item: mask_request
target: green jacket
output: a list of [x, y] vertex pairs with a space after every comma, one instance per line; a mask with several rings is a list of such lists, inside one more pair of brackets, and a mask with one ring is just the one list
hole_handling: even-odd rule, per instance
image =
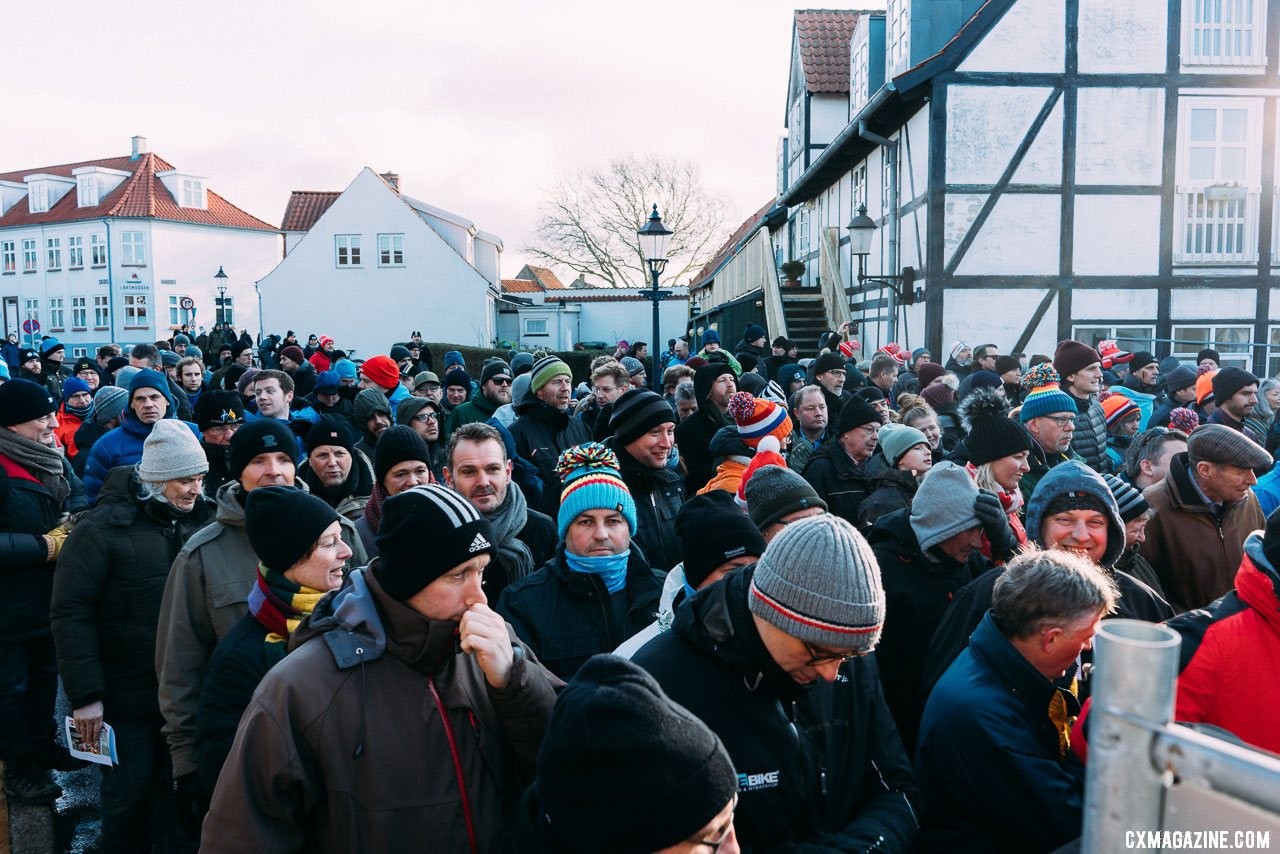
[[484, 396], [483, 391], [476, 391], [469, 400], [459, 405], [451, 412], [444, 425], [440, 441], [445, 443], [453, 432], [464, 424], [478, 422], [487, 422], [493, 415], [499, 405], [492, 402]]

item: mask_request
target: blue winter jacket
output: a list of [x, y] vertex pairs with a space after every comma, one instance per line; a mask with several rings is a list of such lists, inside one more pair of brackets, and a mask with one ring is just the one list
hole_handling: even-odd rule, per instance
[[[112, 468], [117, 466], [134, 465], [141, 460], [144, 442], [151, 432], [153, 425], [145, 425], [138, 421], [132, 410], [127, 407], [122, 414], [120, 426], [109, 431], [93, 444], [85, 467], [84, 484], [90, 503], [96, 503], [97, 495]], [[189, 422], [184, 422], [198, 439], [202, 437], [197, 426]], [[171, 402], [165, 418], [177, 418]]]

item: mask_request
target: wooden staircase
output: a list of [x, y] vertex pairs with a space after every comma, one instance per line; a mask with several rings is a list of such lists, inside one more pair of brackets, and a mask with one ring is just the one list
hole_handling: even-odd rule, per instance
[[800, 358], [811, 358], [817, 356], [818, 337], [824, 332], [834, 328], [827, 315], [821, 289], [817, 287], [782, 288], [781, 296], [787, 329], [787, 337], [798, 345]]

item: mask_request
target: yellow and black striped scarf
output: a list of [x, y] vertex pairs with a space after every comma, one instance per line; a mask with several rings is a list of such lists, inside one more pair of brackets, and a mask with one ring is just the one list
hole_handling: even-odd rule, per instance
[[287, 642], [290, 635], [304, 618], [312, 611], [324, 593], [291, 582], [281, 574], [260, 565], [257, 582], [249, 597], [248, 604], [250, 612], [268, 631], [265, 641], [269, 659], [274, 663], [282, 659], [287, 651]]

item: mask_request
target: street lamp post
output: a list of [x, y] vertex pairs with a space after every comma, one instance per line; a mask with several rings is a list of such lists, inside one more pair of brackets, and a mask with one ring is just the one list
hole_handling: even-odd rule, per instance
[[857, 214], [846, 227], [849, 233], [851, 254], [858, 259], [857, 284], [862, 285], [869, 283], [888, 290], [888, 320], [887, 336], [890, 341], [897, 339], [897, 305], [914, 305], [916, 297], [914, 267], [904, 267], [899, 275], [883, 275], [877, 278], [869, 277], [866, 273], [866, 261], [876, 229], [875, 221], [868, 216], [865, 204], [859, 206]]
[[661, 378], [658, 368], [658, 355], [660, 345], [659, 316], [660, 301], [665, 297], [671, 295], [670, 291], [659, 290], [659, 278], [667, 263], [667, 250], [672, 232], [663, 225], [655, 203], [644, 227], [638, 231], [643, 257], [650, 273], [651, 287], [647, 295], [652, 302], [652, 337], [650, 346], [651, 360], [651, 373], [650, 380], [652, 388], [656, 393], [661, 393]]
[[227, 282], [228, 278], [224, 271], [221, 265], [214, 277], [215, 286], [218, 292], [215, 311], [215, 326], [219, 325], [225, 322], [226, 317], [225, 304], [225, 293], [227, 289]]

